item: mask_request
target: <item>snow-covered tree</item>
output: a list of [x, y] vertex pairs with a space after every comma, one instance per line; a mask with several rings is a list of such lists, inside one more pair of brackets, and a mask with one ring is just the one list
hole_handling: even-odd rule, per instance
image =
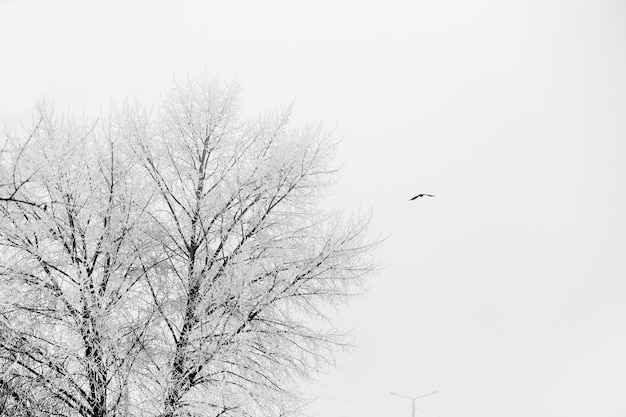
[[145, 221], [149, 197], [138, 182], [136, 158], [115, 119], [91, 124], [67, 118], [56, 118], [48, 108], [40, 107], [36, 118], [37, 122], [27, 140], [9, 137], [2, 156], [2, 201], [0, 209], [0, 320], [3, 336], [0, 340], [0, 359], [12, 364], [5, 376], [20, 386], [36, 386], [32, 401], [45, 402], [61, 415], [112, 416], [126, 400], [125, 389], [142, 346], [143, 333], [150, 323], [150, 307], [141, 302], [141, 290], [147, 267], [141, 263], [150, 251]]
[[0, 157], [0, 346], [0, 406], [31, 409], [31, 415], [132, 416], [235, 416], [286, 415], [298, 406], [297, 384], [332, 359], [332, 351], [345, 341], [324, 316], [327, 306], [344, 300], [358, 289], [363, 277], [374, 269], [370, 257], [373, 244], [366, 239], [367, 219], [353, 219], [320, 209], [320, 198], [334, 179], [330, 162], [335, 144], [319, 127], [292, 128], [288, 111], [270, 113], [256, 119], [241, 118], [237, 85], [202, 77], [175, 84], [154, 114], [126, 106], [92, 123], [54, 115], [46, 106], [40, 107], [27, 137], [8, 135]]

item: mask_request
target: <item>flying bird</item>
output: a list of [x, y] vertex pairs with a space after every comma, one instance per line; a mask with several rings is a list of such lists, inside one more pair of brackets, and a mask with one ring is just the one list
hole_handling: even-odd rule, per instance
[[422, 194], [419, 194], [409, 200], [410, 201], [417, 199], [417, 198], [426, 196], [430, 197], [434, 197], [435, 195], [420, 193]]

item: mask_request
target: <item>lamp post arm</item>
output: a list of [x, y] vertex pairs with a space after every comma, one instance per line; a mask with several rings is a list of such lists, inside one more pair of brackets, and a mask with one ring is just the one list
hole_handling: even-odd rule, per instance
[[432, 395], [436, 394], [439, 392], [437, 391], [433, 391], [433, 392], [417, 397], [414, 398], [415, 400], [426, 397]]
[[390, 394], [396, 396], [411, 400], [412, 404], [412, 417], [415, 417], [415, 401], [422, 398], [432, 395], [439, 393], [438, 392], [438, 391], [433, 391], [433, 392], [423, 395], [416, 397], [409, 397], [404, 395], [398, 394], [394, 392], [390, 392]]

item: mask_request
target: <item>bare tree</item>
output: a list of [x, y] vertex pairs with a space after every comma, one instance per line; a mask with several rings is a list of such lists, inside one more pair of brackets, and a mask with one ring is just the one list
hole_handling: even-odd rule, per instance
[[148, 324], [135, 288], [145, 272], [138, 256], [149, 247], [141, 241], [146, 234], [141, 232], [143, 214], [149, 202], [137, 193], [140, 188], [133, 177], [132, 152], [125, 152], [126, 142], [115, 122], [89, 123], [55, 117], [47, 108], [40, 107], [33, 130], [26, 141], [10, 137], [4, 155], [5, 188], [10, 190], [0, 206], [0, 283], [1, 287], [0, 312], [4, 320], [3, 337], [0, 341], [0, 358], [13, 364], [13, 380], [24, 386], [37, 386], [41, 400], [54, 403], [62, 415], [102, 416], [115, 414], [124, 397], [126, 380], [141, 347], [141, 332]]
[[[58, 118], [42, 107], [27, 139], [9, 138], [2, 154], [0, 199], [0, 273], [2, 329], [0, 364], [9, 370], [2, 382], [20, 397], [19, 387], [32, 386], [31, 403], [52, 404], [64, 415], [99, 416], [221, 416], [284, 415], [298, 407], [297, 384], [331, 361], [333, 350], [346, 341], [323, 316], [327, 305], [342, 301], [359, 289], [362, 277], [373, 270], [370, 255], [373, 244], [365, 239], [368, 219], [344, 219], [339, 213], [320, 210], [319, 199], [334, 179], [330, 161], [336, 145], [317, 127], [291, 128], [288, 110], [246, 120], [240, 118], [238, 86], [203, 77], [175, 84], [154, 115], [127, 106], [94, 123]], [[15, 396], [8, 394], [6, 404], [21, 404]]]

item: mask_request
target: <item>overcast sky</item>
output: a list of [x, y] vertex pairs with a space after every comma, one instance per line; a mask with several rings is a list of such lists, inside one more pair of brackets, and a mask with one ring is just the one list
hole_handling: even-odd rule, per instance
[[[349, 355], [338, 355], [341, 368], [320, 377], [319, 384], [304, 389], [319, 398], [307, 409], [314, 417], [410, 417], [410, 401], [389, 395], [390, 390], [412, 397], [438, 390], [439, 394], [418, 400], [418, 416], [455, 417], [589, 416], [624, 417], [626, 409], [626, 2], [601, 0], [571, 1], [325, 1], [78, 1], [0, 0], [0, 121], [11, 126], [28, 117], [36, 100], [44, 98], [61, 111], [95, 114], [112, 100], [126, 97], [151, 103], [175, 76], [204, 72], [242, 80], [245, 111], [252, 113], [295, 103], [294, 123], [321, 122], [343, 140], [337, 158], [344, 168], [330, 203], [351, 210], [373, 210], [374, 233], [390, 234], [377, 255], [386, 268], [370, 281], [370, 291], [341, 313], [341, 325], [352, 329], [360, 348]], [[436, 198], [407, 199], [420, 192], [436, 194]]]

